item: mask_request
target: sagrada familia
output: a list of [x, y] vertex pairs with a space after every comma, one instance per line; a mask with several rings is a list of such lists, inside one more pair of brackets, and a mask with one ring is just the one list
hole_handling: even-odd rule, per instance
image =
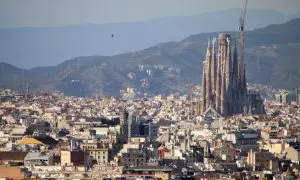
[[[229, 34], [221, 33], [218, 38], [218, 46], [216, 37], [209, 41], [205, 59], [203, 62], [202, 90], [201, 97], [200, 114], [203, 115], [208, 111], [212, 110], [221, 116], [229, 116], [239, 114], [264, 114], [264, 109], [263, 102], [258, 93], [249, 93], [247, 90], [245, 66], [242, 58], [239, 58], [235, 41], [232, 40]], [[219, 48], [216, 50], [216, 45]]]

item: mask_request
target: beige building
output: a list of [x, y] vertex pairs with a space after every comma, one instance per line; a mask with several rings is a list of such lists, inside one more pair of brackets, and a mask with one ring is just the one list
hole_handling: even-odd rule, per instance
[[158, 179], [165, 180], [169, 180], [171, 177], [170, 173], [166, 173], [160, 172], [162, 173], [157, 172], [159, 173], [155, 173], [155, 178]]
[[85, 149], [93, 159], [97, 161], [97, 164], [108, 164], [109, 162], [109, 144], [105, 143], [85, 143], [80, 145], [82, 149]]
[[61, 156], [61, 165], [66, 165], [77, 166], [84, 165], [85, 163], [85, 158], [88, 165], [90, 163], [88, 159], [87, 154], [82, 151], [75, 151], [63, 150], [60, 152]]
[[285, 149], [289, 147], [289, 144], [285, 143], [270, 143], [266, 145], [265, 144], [264, 149], [269, 150], [269, 152], [277, 156], [281, 155], [284, 151]]
[[56, 127], [59, 129], [64, 129], [62, 128], [69, 129], [70, 129], [69, 124], [67, 122], [66, 118], [63, 116], [57, 116], [56, 119]]
[[127, 152], [123, 153], [122, 154], [120, 161], [121, 166], [129, 167], [132, 166], [141, 166], [146, 164], [146, 152], [144, 150], [140, 149], [128, 149]]
[[27, 169], [22, 170], [20, 167], [14, 167], [4, 166], [0, 166], [0, 179], [24, 179], [29, 178], [30, 180], [30, 174], [27, 170]]
[[61, 151], [61, 165], [70, 165], [71, 163], [71, 152], [69, 151]]
[[266, 168], [270, 170], [277, 170], [279, 166], [278, 163], [278, 162], [270, 152], [253, 152], [251, 149], [250, 152], [248, 154], [247, 160], [247, 164], [248, 164], [257, 168]]
[[297, 149], [291, 146], [292, 147], [288, 147], [284, 152], [284, 153], [286, 156], [286, 158], [294, 162], [300, 162], [300, 149]]
[[50, 112], [46, 112], [42, 115], [42, 119], [49, 120], [53, 121], [55, 118], [55, 113]]

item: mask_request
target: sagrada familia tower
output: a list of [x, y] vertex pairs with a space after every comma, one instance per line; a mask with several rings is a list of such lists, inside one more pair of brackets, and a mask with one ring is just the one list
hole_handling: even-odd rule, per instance
[[[232, 41], [230, 35], [225, 33], [220, 33], [218, 39], [218, 46], [216, 37], [209, 41], [205, 59], [203, 62], [202, 93], [200, 109], [200, 114], [203, 115], [209, 110], [213, 110], [222, 116], [229, 116], [237, 114], [251, 113], [258, 114], [264, 113], [264, 109], [262, 101], [260, 98], [259, 94], [248, 94], [246, 82], [246, 78], [245, 65], [242, 58], [239, 58], [235, 41]], [[219, 49], [215, 49], [217, 45]]]

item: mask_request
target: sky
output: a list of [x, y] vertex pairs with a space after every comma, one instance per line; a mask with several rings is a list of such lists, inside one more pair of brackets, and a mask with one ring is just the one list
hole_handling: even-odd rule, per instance
[[[242, 7], [243, 0], [0, 0], [0, 28], [29, 27], [34, 27], [38, 26], [42, 27], [71, 25], [72, 24], [84, 24], [88, 23], [97, 24], [109, 23], [132, 22], [168, 16], [187, 16], [209, 12]], [[271, 9], [287, 14], [300, 13], [300, 0], [249, 0], [249, 8]]]

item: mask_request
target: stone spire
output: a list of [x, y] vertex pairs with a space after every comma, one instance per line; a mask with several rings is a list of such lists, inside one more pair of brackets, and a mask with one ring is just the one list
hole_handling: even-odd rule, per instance
[[221, 98], [221, 114], [224, 115], [226, 114], [226, 108], [225, 110], [226, 102], [226, 83], [225, 68], [226, 65], [224, 61], [222, 63], [222, 69], [223, 73], [222, 71], [221, 82], [221, 96], [220, 94]]
[[220, 53], [218, 57], [217, 70], [216, 84], [216, 88], [215, 97], [216, 95], [215, 101], [216, 103], [215, 104], [217, 112], [220, 112], [221, 104], [221, 96], [220, 98], [221, 90], [221, 74], [222, 76], [221, 71], [221, 62]]
[[220, 34], [218, 38], [219, 42], [218, 47], [217, 71], [216, 84], [216, 101], [215, 101], [217, 113], [218, 111], [220, 114], [223, 108], [222, 105], [224, 98], [223, 99], [224, 92], [222, 95], [222, 91], [223, 83], [222, 85], [224, 74], [224, 54], [225, 56], [224, 47], [224, 43], [223, 38], [224, 40], [224, 34]]
[[234, 42], [234, 51], [233, 55], [232, 70], [232, 84], [233, 88], [238, 88], [238, 85], [237, 87], [238, 83], [237, 84], [238, 80], [238, 56], [237, 51], [236, 42]]
[[[211, 78], [212, 86], [211, 84], [212, 94], [212, 100], [214, 101], [216, 98], [216, 89], [217, 73], [217, 62], [215, 50], [216, 39], [215, 36], [212, 40], [212, 47], [211, 64]], [[214, 105], [213, 107], [215, 107]]]
[[238, 61], [238, 76], [239, 88], [241, 89], [245, 88], [243, 87], [245, 83], [244, 81], [246, 79], [244, 78], [245, 74], [244, 60], [242, 55], [240, 55]]
[[227, 54], [227, 41], [226, 43], [227, 34], [221, 33], [219, 36], [219, 61], [221, 68], [220, 85], [221, 83], [220, 90], [220, 114], [224, 115], [225, 113], [226, 115], [225, 105], [226, 107], [226, 98], [227, 100], [226, 94], [227, 90], [226, 89], [226, 76], [227, 68], [226, 70]]
[[226, 56], [226, 89], [229, 89], [229, 87], [231, 84], [231, 71], [232, 67], [231, 58], [231, 40], [229, 36], [227, 36], [226, 39], [227, 44], [226, 49], [227, 47]]
[[226, 112], [227, 114], [231, 112], [232, 107], [230, 106], [232, 99], [231, 87], [232, 85], [232, 69], [231, 46], [231, 40], [229, 35], [227, 35], [226, 40], [227, 44], [226, 45], [227, 50], [226, 51], [226, 70], [225, 74], [226, 82], [226, 93], [225, 104], [227, 112]]
[[203, 62], [203, 70], [202, 81], [201, 94], [201, 98], [200, 113], [202, 114], [204, 113], [206, 105], [206, 100], [205, 102], [206, 98], [206, 64], [204, 60]]
[[243, 82], [242, 86], [243, 84], [243, 89], [245, 92], [246, 94], [247, 92], [247, 88], [246, 75], [246, 64], [244, 64], [243, 67]]
[[206, 102], [205, 111], [208, 108], [211, 103], [212, 97], [212, 90], [211, 86], [212, 88], [211, 73], [211, 54], [210, 39], [208, 40], [208, 44], [206, 56], [205, 62], [206, 60], [206, 76], [205, 74], [206, 78]]
[[[234, 45], [234, 51], [232, 57], [231, 46], [231, 40], [229, 34], [221, 33], [218, 38], [218, 47], [217, 54], [215, 48], [216, 38], [208, 42], [206, 57], [203, 63], [202, 92], [200, 113], [203, 114], [209, 107], [214, 109], [219, 114], [226, 116], [242, 113], [247, 106], [248, 109], [250, 103], [246, 85], [246, 74], [245, 70], [246, 68], [243, 62], [242, 56], [238, 57], [236, 42]], [[212, 47], [210, 46], [212, 41]]]
[[247, 99], [247, 92], [248, 94], [247, 89], [246, 78], [246, 74], [245, 69], [246, 71], [246, 66], [244, 63], [243, 69], [244, 73], [243, 71], [243, 75], [242, 79], [243, 77], [242, 92], [243, 92], [242, 95], [243, 95], [242, 98], [242, 106], [246, 106], [244, 105], [248, 104]]
[[232, 102], [235, 102], [232, 108], [232, 111], [235, 112], [237, 111], [239, 106], [240, 106], [241, 102], [238, 101], [238, 86], [239, 88], [238, 81], [238, 56], [236, 44], [236, 41], [234, 41], [234, 48], [232, 64], [232, 89], [231, 87], [232, 95]]

